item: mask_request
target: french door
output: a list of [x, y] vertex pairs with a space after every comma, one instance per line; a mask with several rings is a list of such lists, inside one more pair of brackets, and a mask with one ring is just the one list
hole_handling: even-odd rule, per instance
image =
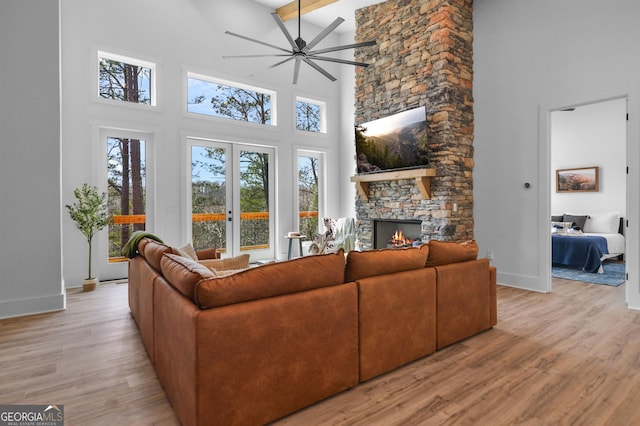
[[274, 240], [275, 209], [274, 196], [274, 148], [193, 138], [187, 138], [189, 166], [187, 213], [188, 221], [187, 234], [196, 249], [214, 247], [223, 252], [223, 257], [237, 256], [241, 253], [250, 253], [252, 261], [263, 259], [271, 259], [275, 257]]

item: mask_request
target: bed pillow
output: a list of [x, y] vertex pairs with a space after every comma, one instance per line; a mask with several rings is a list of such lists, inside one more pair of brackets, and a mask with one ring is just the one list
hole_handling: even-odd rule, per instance
[[573, 224], [573, 222], [551, 221], [552, 228], [557, 228], [562, 230], [563, 231], [567, 231]]
[[551, 217], [551, 221], [554, 222], [562, 222], [563, 220], [563, 215], [552, 215]]
[[573, 224], [581, 229], [584, 229], [585, 223], [588, 217], [587, 215], [577, 215], [565, 214], [564, 213], [562, 222], [572, 222]]
[[582, 231], [592, 233], [606, 233], [613, 234], [618, 233], [619, 228], [620, 216], [619, 212], [608, 212], [604, 213], [599, 213], [590, 215]]

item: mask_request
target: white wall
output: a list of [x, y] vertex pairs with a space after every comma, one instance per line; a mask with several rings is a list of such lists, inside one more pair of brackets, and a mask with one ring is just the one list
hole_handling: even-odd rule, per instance
[[[114, 0], [100, 5], [84, 0], [65, 0], [62, 4], [62, 24], [63, 108], [62, 112], [63, 150], [62, 196], [65, 203], [72, 201], [72, 189], [86, 182], [104, 186], [98, 172], [103, 167], [104, 155], [98, 147], [98, 127], [113, 127], [143, 131], [152, 134], [155, 175], [149, 185], [155, 184], [155, 211], [150, 218], [154, 232], [170, 244], [184, 244], [186, 240], [185, 196], [186, 182], [184, 136], [197, 136], [235, 142], [257, 143], [275, 147], [277, 155], [277, 232], [276, 239], [278, 258], [286, 257], [283, 235], [292, 230], [296, 208], [292, 203], [296, 178], [295, 148], [303, 148], [327, 151], [328, 194], [337, 194], [340, 174], [335, 171], [339, 163], [340, 127], [340, 81], [333, 83], [303, 64], [297, 86], [292, 85], [293, 61], [274, 70], [267, 67], [282, 58], [256, 59], [223, 59], [222, 55], [281, 53], [276, 50], [226, 35], [226, 29], [286, 48], [287, 42], [270, 15], [272, 11], [248, 0], [225, 1], [195, 0], [187, 2], [179, 0], [163, 0], [160, 7], [150, 7], [147, 0]], [[187, 70], [258, 86], [277, 91], [278, 101], [278, 127], [249, 126], [223, 119], [194, 118], [186, 115], [185, 74]], [[97, 49], [157, 63], [159, 107], [152, 110], [109, 105], [98, 101], [96, 95]], [[86, 246], [66, 214], [63, 221], [64, 249], [64, 270], [67, 286], [77, 286], [86, 274]], [[294, 108], [296, 95], [326, 101], [328, 113], [328, 133], [306, 135], [295, 131]], [[309, 40], [321, 30], [304, 24], [302, 37]], [[328, 212], [337, 212], [339, 200], [328, 196]], [[318, 46], [325, 47], [337, 42], [338, 36], [331, 35]], [[322, 65], [338, 76], [340, 66], [330, 63]], [[285, 23], [292, 33], [297, 33], [297, 20]], [[102, 248], [107, 244], [104, 231], [95, 243]], [[103, 274], [100, 278], [112, 278]]]
[[[580, 106], [573, 111], [554, 111], [551, 115], [551, 212], [555, 214], [571, 213], [588, 214], [616, 211], [625, 216], [626, 209], [626, 98]], [[556, 192], [556, 170], [593, 166], [599, 167], [599, 192]]]
[[4, 0], [0, 2], [0, 250], [0, 318], [63, 309], [65, 304], [61, 267], [60, 198], [60, 133], [59, 50], [59, 13], [57, 1], [43, 0], [34, 1]]
[[[635, 0], [613, 0], [604, 5], [600, 0], [540, 0], [535, 2], [522, 0], [475, 0], [474, 5], [474, 72], [475, 152], [474, 191], [475, 233], [482, 255], [489, 249], [494, 250], [499, 283], [547, 292], [550, 286], [550, 243], [546, 232], [550, 210], [549, 112], [567, 106], [627, 96], [630, 116], [628, 127], [628, 157], [630, 169], [627, 203], [631, 223], [627, 233], [629, 244], [627, 299], [631, 307], [640, 307], [638, 280], [638, 239], [640, 131], [638, 124], [640, 100], [638, 85], [640, 78], [640, 3]], [[527, 182], [531, 184], [529, 190], [523, 185]]]

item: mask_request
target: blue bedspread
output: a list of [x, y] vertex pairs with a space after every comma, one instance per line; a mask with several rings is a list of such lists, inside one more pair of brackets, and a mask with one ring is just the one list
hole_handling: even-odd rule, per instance
[[574, 236], [552, 235], [552, 262], [562, 264], [581, 267], [587, 272], [597, 273], [600, 267], [602, 254], [608, 254], [608, 248], [606, 238], [597, 236]]

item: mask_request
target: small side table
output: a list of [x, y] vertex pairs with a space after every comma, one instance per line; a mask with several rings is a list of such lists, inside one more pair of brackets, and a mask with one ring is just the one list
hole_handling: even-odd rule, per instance
[[284, 238], [289, 240], [288, 249], [288, 259], [289, 261], [292, 257], [292, 246], [293, 240], [298, 240], [299, 246], [299, 252], [300, 256], [303, 256], [303, 250], [302, 241], [306, 239], [306, 236], [302, 235], [293, 236], [287, 235]]

